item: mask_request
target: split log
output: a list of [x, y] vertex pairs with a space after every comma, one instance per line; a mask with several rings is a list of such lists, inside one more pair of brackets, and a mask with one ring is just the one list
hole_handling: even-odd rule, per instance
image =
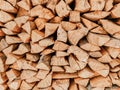
[[34, 7], [35, 6], [40, 4], [44, 4], [48, 2], [48, 0], [31, 0], [31, 1]]
[[120, 10], [120, 4], [116, 4], [111, 11], [111, 17], [114, 18], [119, 18], [120, 17], [120, 13], [119, 8]]
[[102, 55], [99, 59], [98, 57], [98, 61], [102, 62], [103, 63], [108, 63], [112, 61], [112, 59], [108, 53], [108, 52], [104, 50], [100, 52], [102, 53]]
[[31, 6], [30, 1], [26, 0], [21, 0], [23, 1], [19, 1], [17, 4], [18, 6], [25, 9], [26, 10], [30, 10], [31, 8]]
[[70, 73], [72, 74], [68, 73], [53, 73], [53, 77], [51, 78], [56, 79], [66, 79], [73, 78], [77, 78], [78, 77], [77, 73]]
[[8, 45], [7, 40], [3, 39], [1, 39], [0, 44], [0, 51], [1, 51], [8, 47]]
[[18, 26], [20, 27], [24, 24], [26, 23], [29, 18], [29, 16], [20, 16], [22, 17], [18, 17], [14, 19]]
[[[62, 28], [67, 31], [72, 30], [74, 30], [76, 28], [76, 24], [70, 22], [64, 21], [62, 21], [61, 24]], [[69, 26], [69, 27], [68, 28], [68, 26]]]
[[[106, 44], [110, 39], [111, 38], [107, 35], [104, 35], [92, 33], [88, 33], [87, 39], [89, 43], [94, 44], [92, 45], [102, 46]], [[94, 38], [93, 39], [93, 37], [94, 37]]]
[[36, 83], [27, 83], [27, 82], [23, 80], [20, 87], [20, 90], [29, 90], [33, 88], [35, 84]]
[[59, 15], [57, 16], [63, 17], [68, 16], [68, 15], [70, 12], [70, 7], [62, 0], [56, 5], [55, 10], [57, 11], [55, 12]]
[[32, 39], [31, 37], [32, 42], [37, 42], [42, 39], [43, 39], [45, 35], [44, 34], [44, 33], [38, 30], [32, 30], [32, 36], [31, 34]]
[[68, 65], [69, 65], [69, 64], [65, 58], [63, 57], [59, 57], [53, 56], [51, 59], [51, 65], [63, 66]]
[[115, 48], [109, 47], [107, 50], [111, 57], [113, 58], [117, 58], [120, 53], [120, 49], [119, 48]]
[[74, 78], [74, 82], [79, 85], [81, 85], [85, 87], [88, 85], [89, 81], [89, 79], [83, 78]]
[[100, 75], [91, 70], [87, 67], [83, 69], [78, 72], [78, 76], [81, 78], [90, 78]]
[[20, 72], [16, 70], [12, 69], [8, 71], [7, 70], [6, 74], [10, 82], [11, 81], [12, 81], [17, 78], [20, 74]]
[[28, 33], [24, 32], [23, 32], [19, 34], [18, 33], [18, 37], [20, 37], [20, 39], [21, 39], [23, 43], [29, 43], [31, 39], [30, 40], [30, 35]]
[[47, 8], [51, 9], [55, 14], [55, 8], [59, 0], [50, 0], [49, 2], [48, 0], [47, 7]]
[[35, 28], [35, 23], [30, 21], [27, 21], [23, 26], [22, 24], [22, 28], [29, 34], [31, 34], [33, 28], [34, 30]]
[[91, 80], [90, 81], [90, 85], [93, 87], [111, 87], [112, 86], [112, 82], [110, 78], [108, 76], [106, 77], [105, 77], [100, 76], [96, 77]]
[[89, 52], [89, 55], [94, 58], [98, 58], [102, 56], [102, 53], [98, 51], [94, 52]]
[[88, 29], [89, 30], [90, 30], [98, 26], [99, 25], [87, 19], [83, 18], [81, 18], [81, 20], [83, 23]]
[[110, 12], [102, 11], [96, 11], [92, 12], [83, 14], [84, 17], [90, 20], [95, 21], [99, 20], [106, 17], [110, 14]]
[[53, 49], [57, 51], [63, 51], [68, 49], [70, 47], [68, 45], [62, 42], [58, 41], [57, 40], [54, 44]]
[[120, 62], [119, 59], [114, 59], [109, 63], [112, 68], [114, 68], [118, 66], [119, 64], [120, 66]]
[[110, 11], [113, 7], [113, 1], [115, 0], [106, 0], [106, 2], [104, 10], [106, 11]]
[[86, 63], [89, 56], [85, 51], [80, 48], [76, 46], [73, 45], [68, 48], [68, 52], [69, 54], [72, 53], [76, 56], [78, 60], [83, 62]]
[[13, 54], [22, 55], [30, 51], [30, 46], [26, 44], [20, 44], [17, 50], [16, 50], [12, 52]]
[[62, 67], [58, 66], [52, 66], [52, 71], [55, 72], [64, 72], [64, 69]]
[[28, 79], [36, 75], [37, 73], [37, 72], [30, 70], [24, 70], [22, 71], [20, 76], [21, 80]]
[[44, 79], [40, 81], [37, 85], [38, 88], [45, 88], [50, 86], [52, 82], [52, 73], [49, 73]]
[[113, 84], [119, 86], [120, 86], [120, 79], [117, 74], [118, 73], [109, 73], [109, 75], [111, 79]]
[[120, 48], [120, 40], [118, 39], [112, 38], [104, 45], [107, 46], [114, 48]]
[[59, 57], [69, 56], [70, 55], [66, 52], [60, 51], [56, 51], [56, 56]]
[[89, 57], [88, 64], [92, 70], [98, 73], [104, 77], [106, 77], [109, 73], [109, 66], [107, 65], [105, 65], [94, 59], [90, 58]]
[[61, 89], [65, 90], [68, 90], [69, 86], [70, 83], [68, 82], [70, 82], [69, 79], [64, 79], [62, 80], [57, 80], [53, 81], [53, 82], [52, 86], [54, 90], [63, 90]]
[[75, 10], [82, 12], [86, 12], [89, 11], [90, 7], [90, 3], [89, 5], [88, 0], [76, 0], [75, 3]]
[[96, 87], [94, 88], [90, 89], [92, 90], [104, 90], [106, 88], [102, 87]]
[[[17, 9], [12, 6], [9, 2], [2, 0], [0, 2], [0, 9], [7, 12], [13, 13], [17, 13]], [[8, 7], [9, 7], [9, 8], [8, 9]]]
[[70, 86], [69, 90], [78, 90], [77, 84], [73, 82], [72, 82]]
[[7, 78], [5, 73], [1, 73], [0, 76], [0, 84], [3, 84], [9, 79]]
[[36, 66], [36, 68], [44, 70], [48, 70], [49, 71], [50, 70], [50, 66], [47, 64], [43, 62], [39, 62]]
[[86, 28], [82, 28], [80, 29], [68, 31], [68, 39], [71, 44], [76, 45], [77, 45], [77, 44], [80, 40], [81, 39], [85, 36], [87, 35], [88, 31], [88, 29]]
[[90, 0], [90, 3], [91, 7], [90, 11], [103, 10], [105, 5], [105, 0]]
[[5, 23], [10, 21], [14, 19], [14, 16], [13, 15], [1, 10], [0, 13], [0, 22]]
[[40, 46], [39, 43], [31, 43], [33, 42], [30, 43], [31, 49], [31, 53], [35, 53], [33, 54], [38, 53], [39, 53], [45, 49], [45, 47], [44, 46]]
[[47, 21], [46, 19], [42, 18], [37, 18], [36, 20], [35, 18], [35, 23], [38, 29], [38, 30], [42, 30], [44, 28]]
[[49, 70], [39, 70], [36, 76], [34, 76], [40, 79], [45, 79], [48, 74], [49, 74]]
[[54, 44], [54, 41], [52, 37], [48, 37], [50, 38], [46, 38], [39, 41], [39, 45], [42, 46], [46, 47], [50, 46]]
[[47, 37], [53, 34], [53, 32], [54, 34], [57, 29], [59, 24], [47, 23], [46, 22], [45, 29], [45, 37]]
[[80, 12], [78, 11], [70, 11], [69, 21], [72, 22], [80, 22]]
[[103, 34], [107, 34], [107, 32], [102, 28], [104, 27], [99, 26], [89, 31], [93, 32], [91, 33]]
[[67, 42], [67, 32], [63, 29], [61, 25], [59, 25], [59, 27], [57, 31], [57, 40], [60, 41]]
[[26, 59], [34, 62], [38, 61], [39, 57], [39, 55], [37, 54], [26, 53]]
[[104, 29], [105, 30], [110, 34], [112, 35], [118, 32], [120, 32], [120, 26], [108, 20], [100, 20], [101, 23]]
[[100, 49], [100, 47], [90, 43], [84, 40], [81, 40], [79, 46], [83, 49], [87, 51], [99, 51]]
[[21, 80], [15, 80], [13, 81], [8, 83], [8, 87], [11, 89], [15, 90], [19, 89], [19, 88], [21, 84]]
[[30, 10], [30, 16], [34, 17], [37, 16], [41, 18], [44, 18], [48, 20], [53, 18], [54, 16], [54, 14], [48, 9], [41, 6], [42, 5], [38, 5], [36, 6]]

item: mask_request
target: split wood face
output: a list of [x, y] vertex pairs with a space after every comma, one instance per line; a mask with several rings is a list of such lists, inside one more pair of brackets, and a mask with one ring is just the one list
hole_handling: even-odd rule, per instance
[[0, 0], [0, 90], [120, 90], [120, 0]]

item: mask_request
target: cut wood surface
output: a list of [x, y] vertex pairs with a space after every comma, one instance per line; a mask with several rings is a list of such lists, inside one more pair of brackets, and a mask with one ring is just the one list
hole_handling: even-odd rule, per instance
[[120, 90], [120, 0], [0, 0], [0, 90]]

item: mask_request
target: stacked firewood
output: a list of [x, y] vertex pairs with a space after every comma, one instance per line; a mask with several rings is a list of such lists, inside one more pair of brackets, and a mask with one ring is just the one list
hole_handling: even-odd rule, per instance
[[0, 90], [120, 90], [120, 0], [0, 0]]

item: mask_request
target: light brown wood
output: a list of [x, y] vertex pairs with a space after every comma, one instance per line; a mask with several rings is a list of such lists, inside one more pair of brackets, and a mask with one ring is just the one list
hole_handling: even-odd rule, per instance
[[57, 15], [61, 17], [68, 16], [68, 15], [70, 12], [70, 7], [62, 0], [56, 5], [55, 9], [56, 11], [57, 14], [59, 14]]
[[81, 85], [85, 87], [88, 85], [89, 81], [89, 79], [82, 78], [78, 77], [80, 78], [74, 78], [74, 82], [79, 85]]
[[18, 90], [21, 84], [21, 80], [15, 80], [13, 81], [8, 83], [8, 87], [11, 89], [17, 90], [17, 88]]
[[45, 78], [38, 83], [37, 87], [41, 88], [45, 88], [50, 86], [52, 82], [52, 73], [49, 73]]
[[67, 32], [63, 29], [61, 25], [59, 25], [57, 32], [57, 40], [60, 41], [67, 42]]
[[48, 20], [54, 17], [54, 15], [49, 9], [45, 8], [40, 5], [38, 5], [36, 6], [30, 10], [30, 16], [35, 17], [36, 16], [40, 16], [38, 17], [44, 18]]
[[0, 84], [3, 84], [9, 79], [7, 78], [5, 73], [1, 73], [0, 76]]
[[[107, 42], [111, 39], [110, 38], [108, 35], [104, 35], [92, 33], [88, 33], [87, 39], [89, 43], [94, 44], [92, 45], [102, 46], [106, 44], [104, 43], [109, 43]], [[93, 37], [94, 37], [94, 38], [93, 39]]]
[[0, 51], [1, 51], [9, 46], [8, 45], [8, 44], [5, 39], [1, 39], [0, 44]]
[[5, 23], [14, 19], [14, 16], [13, 15], [1, 10], [0, 13], [0, 22]]
[[[104, 20], [100, 20], [100, 21], [103, 26], [104, 30], [105, 30], [110, 34], [112, 35], [118, 32], [120, 32], [120, 28], [119, 30], [120, 26], [108, 20], [102, 19]], [[115, 29], [117, 30], [114, 30]]]
[[[72, 30], [74, 30], [76, 28], [76, 24], [70, 22], [64, 21], [62, 21], [61, 24], [62, 28], [67, 31]], [[69, 27], [68, 28], [68, 26], [69, 26]]]
[[80, 12], [78, 11], [70, 11], [69, 21], [72, 22], [80, 22]]
[[[89, 57], [88, 64], [92, 70], [98, 73], [104, 77], [106, 77], [109, 73], [109, 66], [107, 65], [105, 65], [94, 59], [90, 58]], [[93, 66], [94, 66], [94, 67], [93, 68]]]
[[113, 7], [113, 1], [115, 0], [106, 0], [106, 2], [104, 10], [106, 11], [110, 11]]
[[92, 12], [83, 14], [84, 17], [90, 20], [95, 21], [99, 20], [106, 17], [110, 14], [110, 12], [102, 11], [96, 11]]
[[19, 34], [18, 33], [18, 37], [20, 37], [20, 39], [21, 39], [23, 43], [29, 43], [31, 39], [30, 40], [30, 35], [28, 33], [24, 32], [23, 32]]
[[53, 81], [53, 84], [52, 85], [53, 89], [58, 90], [62, 90], [60, 89], [67, 90], [68, 90], [69, 84], [69, 79], [64, 79], [62, 80], [57, 80]]
[[26, 44], [20, 44], [17, 50], [16, 50], [11, 53], [18, 55], [22, 55], [30, 51], [30, 46]]
[[99, 10], [103, 10], [103, 9], [105, 5], [105, 0], [90, 0], [91, 9], [89, 10], [92, 11]]
[[68, 49], [70, 47], [68, 45], [62, 42], [58, 41], [57, 40], [54, 44], [53, 49], [57, 51], [63, 51]]
[[83, 18], [81, 18], [81, 20], [86, 27], [90, 30], [98, 26], [99, 25], [87, 19]]
[[22, 27], [28, 34], [31, 34], [33, 28], [34, 30], [35, 28], [35, 23], [30, 21], [26, 22], [23, 26], [22, 24]]
[[94, 78], [90, 81], [90, 85], [93, 87], [111, 87], [112, 86], [112, 82], [110, 78], [109, 77], [105, 77], [99, 76]]
[[102, 28], [104, 27], [99, 26], [91, 30], [91, 32], [99, 34], [107, 34], [107, 32]]
[[10, 82], [11, 81], [12, 81], [17, 78], [20, 74], [20, 72], [16, 70], [12, 69], [8, 71], [7, 70], [6, 74]]
[[109, 75], [112, 81], [112, 83], [118, 86], [120, 86], [120, 79], [117, 74], [118, 73], [109, 73]]
[[23, 1], [19, 1], [17, 4], [18, 6], [25, 9], [26, 10], [30, 10], [31, 6], [30, 1], [26, 0], [21, 0]]
[[53, 56], [51, 59], [51, 65], [63, 66], [68, 65], [70, 64], [68, 63], [67, 60], [66, 61], [64, 57], [59, 57]]
[[75, 10], [82, 12], [86, 12], [89, 11], [90, 7], [90, 3], [89, 5], [88, 0], [76, 0], [75, 2], [76, 6], [75, 4]]
[[68, 39], [71, 44], [76, 45], [77, 45], [77, 44], [80, 40], [81, 39], [85, 36], [87, 35], [88, 31], [88, 29], [86, 28], [82, 28], [80, 29], [68, 31]]
[[35, 18], [35, 23], [38, 29], [38, 30], [42, 30], [44, 28], [47, 21], [46, 19], [42, 18], [37, 18], [36, 20]]
[[120, 14], [119, 8], [120, 10], [120, 4], [116, 4], [111, 11], [111, 14], [112, 18], [119, 18], [120, 17], [119, 13]]
[[45, 35], [44, 34], [44, 33], [38, 30], [32, 30], [32, 35], [30, 36], [32, 36], [31, 40], [33, 41], [31, 42], [37, 42], [42, 39], [43, 39]]
[[[2, 0], [0, 2], [0, 9], [4, 11], [12, 13], [16, 13], [17, 11], [17, 9], [12, 6], [9, 2]], [[8, 9], [8, 7], [9, 7], [9, 8]]]

